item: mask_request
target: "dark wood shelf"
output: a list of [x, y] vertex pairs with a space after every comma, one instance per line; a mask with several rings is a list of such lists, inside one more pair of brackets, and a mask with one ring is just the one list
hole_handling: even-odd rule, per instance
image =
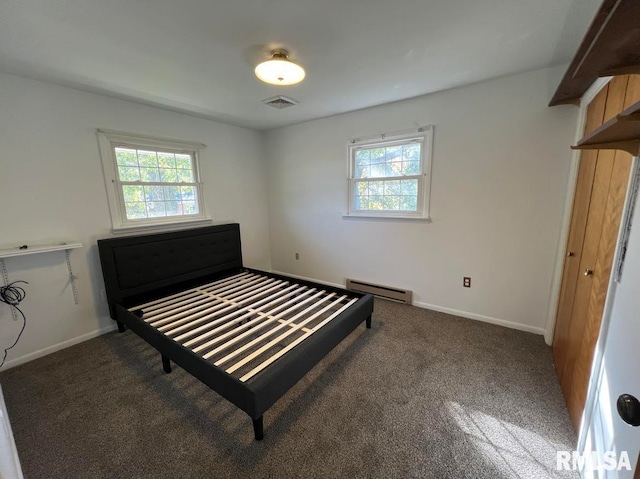
[[640, 103], [639, 101], [580, 140], [577, 145], [571, 148], [580, 150], [589, 149], [617, 149], [626, 151], [635, 156], [640, 155]]
[[598, 77], [626, 74], [640, 73], [640, 0], [605, 0], [604, 1], [588, 30], [577, 52], [550, 102], [549, 106], [565, 104], [579, 104], [580, 98]]

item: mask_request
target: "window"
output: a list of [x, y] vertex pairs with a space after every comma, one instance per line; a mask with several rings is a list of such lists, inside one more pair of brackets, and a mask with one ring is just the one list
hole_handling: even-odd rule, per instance
[[428, 207], [431, 159], [432, 127], [425, 127], [415, 134], [398, 136], [368, 141], [355, 141], [349, 147], [349, 160], [350, 164], [348, 216], [360, 216], [429, 219]]
[[148, 226], [153, 226], [206, 220], [198, 167], [198, 153], [205, 145], [174, 140], [166, 140], [143, 136], [135, 136], [123, 133], [99, 130], [98, 134], [102, 160], [113, 225], [114, 230]]

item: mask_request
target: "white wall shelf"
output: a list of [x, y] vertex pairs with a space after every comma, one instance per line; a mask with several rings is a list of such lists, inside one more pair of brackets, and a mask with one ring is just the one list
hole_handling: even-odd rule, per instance
[[[70, 250], [83, 247], [82, 243], [74, 242], [70, 243], [47, 244], [37, 245], [26, 245], [26, 249], [24, 246], [5, 249], [0, 249], [0, 268], [5, 286], [10, 284], [10, 283], [4, 259], [8, 258], [42, 253], [46, 253], [58, 251], [64, 251], [65, 255], [66, 263], [69, 274], [69, 278], [75, 305], [79, 303], [77, 290], [75, 283], [76, 278], [73, 273], [69, 253]], [[15, 308], [11, 308], [13, 319], [18, 321], [18, 317]]]
[[42, 245], [27, 245], [27, 248], [21, 249], [18, 247], [6, 249], [0, 249], [0, 259], [11, 257], [34, 254], [68, 250], [80, 248], [83, 246], [82, 243], [75, 243], [48, 244]]

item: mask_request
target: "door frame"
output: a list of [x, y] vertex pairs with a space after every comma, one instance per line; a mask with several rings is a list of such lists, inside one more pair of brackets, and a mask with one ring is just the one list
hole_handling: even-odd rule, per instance
[[[567, 193], [564, 206], [562, 223], [557, 246], [549, 300], [547, 308], [547, 318], [545, 327], [544, 338], [547, 345], [552, 346], [553, 342], [556, 319], [563, 274], [572, 213], [581, 154], [581, 150], [573, 150], [567, 186]], [[575, 145], [584, 135], [584, 130], [588, 106], [598, 93], [610, 82], [613, 76], [598, 78], [581, 98], [579, 109], [577, 125], [574, 142]]]

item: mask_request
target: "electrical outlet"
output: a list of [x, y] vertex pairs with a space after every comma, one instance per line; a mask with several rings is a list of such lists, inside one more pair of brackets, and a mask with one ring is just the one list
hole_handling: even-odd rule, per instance
[[471, 278], [469, 277], [463, 277], [463, 287], [470, 288], [471, 286]]
[[301, 259], [299, 257], [299, 253], [296, 252], [295, 255], [295, 259], [297, 260]]

